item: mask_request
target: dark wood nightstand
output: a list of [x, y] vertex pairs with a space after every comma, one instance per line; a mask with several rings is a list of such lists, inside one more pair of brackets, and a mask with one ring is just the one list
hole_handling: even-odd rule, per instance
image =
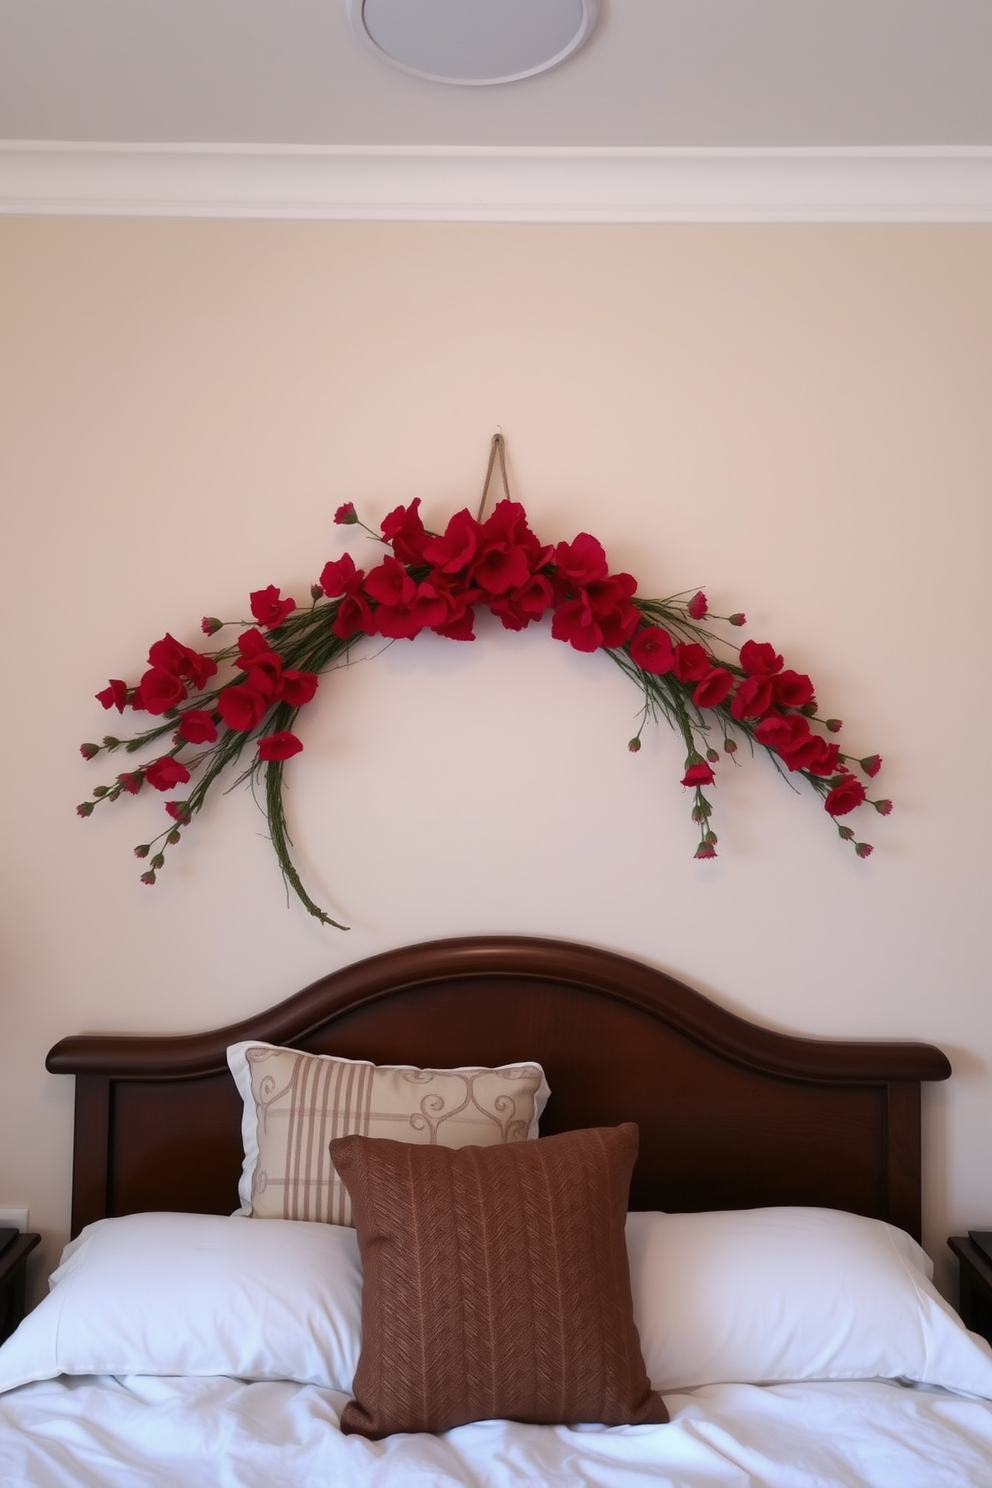
[[25, 1286], [28, 1254], [40, 1243], [40, 1235], [33, 1233], [20, 1233], [0, 1254], [0, 1344], [15, 1330], [25, 1314]]
[[992, 1261], [967, 1236], [953, 1237], [948, 1240], [949, 1247], [958, 1259], [960, 1268], [960, 1288], [959, 1313], [966, 1326], [992, 1343]]

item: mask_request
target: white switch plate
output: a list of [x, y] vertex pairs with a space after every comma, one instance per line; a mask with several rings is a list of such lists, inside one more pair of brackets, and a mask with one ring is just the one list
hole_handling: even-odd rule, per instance
[[29, 1208], [0, 1207], [0, 1227], [8, 1227], [13, 1226], [23, 1233], [28, 1230]]

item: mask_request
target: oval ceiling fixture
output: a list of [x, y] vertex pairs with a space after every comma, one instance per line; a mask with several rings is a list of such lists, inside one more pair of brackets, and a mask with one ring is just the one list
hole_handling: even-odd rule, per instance
[[347, 0], [348, 17], [360, 38], [381, 60], [422, 79], [464, 85], [489, 85], [519, 80], [553, 68], [579, 49], [591, 33], [598, 18], [599, 0]]

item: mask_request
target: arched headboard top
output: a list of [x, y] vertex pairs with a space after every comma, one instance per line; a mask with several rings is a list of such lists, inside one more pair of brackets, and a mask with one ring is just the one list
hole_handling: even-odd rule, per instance
[[947, 1078], [951, 1067], [942, 1051], [923, 1043], [825, 1040], [787, 1035], [750, 1023], [657, 969], [601, 949], [555, 940], [518, 937], [469, 937], [422, 943], [378, 955], [332, 973], [264, 1012], [224, 1028], [179, 1037], [78, 1035], [58, 1042], [47, 1058], [49, 1071], [77, 1076], [73, 1230], [101, 1215], [151, 1208], [227, 1211], [235, 1207], [240, 1159], [240, 1104], [226, 1065], [227, 1045], [250, 1039], [373, 1061], [443, 1067], [537, 1059], [545, 1066], [552, 1092], [542, 1132], [635, 1120], [641, 1129], [641, 1148], [632, 1189], [632, 1207], [678, 1209], [749, 1207], [773, 1203], [823, 1204], [889, 1219], [918, 1236], [920, 1227], [920, 1082]]

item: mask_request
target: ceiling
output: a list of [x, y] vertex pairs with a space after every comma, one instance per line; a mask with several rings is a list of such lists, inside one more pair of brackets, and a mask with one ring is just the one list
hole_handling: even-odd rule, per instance
[[493, 87], [465, 88], [422, 80], [390, 69], [357, 42], [347, 17], [345, 0], [0, 0], [0, 139], [19, 140], [341, 145], [764, 146], [992, 145], [992, 6], [988, 0], [603, 0], [598, 27], [584, 48], [551, 73]]
[[789, 154], [937, 158], [982, 165], [982, 210], [992, 211], [992, 3], [988, 0], [601, 0], [599, 23], [588, 42], [560, 66], [541, 75], [491, 87], [463, 87], [425, 80], [384, 65], [354, 34], [342, 0], [0, 0], [0, 205], [14, 211], [24, 192], [56, 190], [37, 186], [38, 173], [73, 158], [77, 174], [102, 145], [101, 161], [119, 161], [122, 150], [144, 150], [145, 167], [173, 146], [172, 161], [200, 153], [311, 158], [314, 154], [422, 157], [569, 152], [595, 162], [598, 153], [631, 160], [668, 155]]

